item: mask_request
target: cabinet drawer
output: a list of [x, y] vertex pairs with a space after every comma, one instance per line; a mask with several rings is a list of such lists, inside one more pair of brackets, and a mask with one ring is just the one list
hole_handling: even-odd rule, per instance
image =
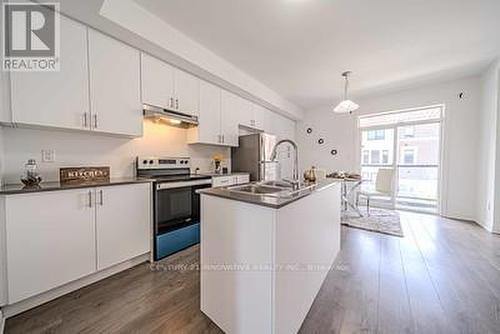
[[250, 175], [248, 174], [244, 174], [246, 175], [237, 175], [236, 178], [236, 183], [238, 184], [242, 184], [249, 183], [250, 181]]
[[234, 185], [234, 181], [233, 177], [229, 176], [224, 176], [220, 177], [217, 177], [213, 178], [213, 182], [212, 183], [213, 187], [218, 187], [229, 186]]

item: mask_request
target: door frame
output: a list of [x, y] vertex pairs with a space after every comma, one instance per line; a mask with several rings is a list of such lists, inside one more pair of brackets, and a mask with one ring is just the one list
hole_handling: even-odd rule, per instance
[[[387, 130], [393, 129], [393, 148], [394, 152], [393, 156], [392, 167], [395, 170], [393, 184], [393, 194], [391, 201], [391, 208], [396, 209], [397, 190], [399, 185], [399, 158], [398, 140], [399, 134], [398, 127], [428, 124], [440, 124], [439, 138], [438, 159], [439, 163], [438, 165], [437, 180], [438, 184], [437, 189], [437, 197], [436, 210], [435, 214], [440, 215], [445, 211], [445, 200], [443, 196], [446, 186], [444, 181], [443, 168], [445, 161], [445, 155], [444, 151], [446, 119], [445, 114], [445, 104], [439, 104], [420, 107], [403, 109], [392, 111], [388, 111], [376, 113], [370, 113], [358, 116], [356, 125], [358, 133], [356, 161], [361, 173], [362, 163], [361, 157], [362, 153], [362, 131], [378, 130], [382, 129]], [[390, 114], [396, 114], [429, 109], [435, 109], [440, 108], [440, 117], [431, 120], [400, 122], [394, 124], [362, 127], [360, 125], [360, 119], [364, 117], [372, 117]], [[375, 166], [383, 168], [385, 166]]]

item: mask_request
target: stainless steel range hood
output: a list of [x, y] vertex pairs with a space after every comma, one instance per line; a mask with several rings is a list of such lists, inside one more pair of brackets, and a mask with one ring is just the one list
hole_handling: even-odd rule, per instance
[[143, 104], [143, 113], [145, 118], [152, 119], [157, 121], [161, 121], [168, 125], [176, 127], [187, 128], [194, 127], [199, 124], [197, 116], [190, 115], [175, 111], [168, 110], [163, 108], [147, 104]]

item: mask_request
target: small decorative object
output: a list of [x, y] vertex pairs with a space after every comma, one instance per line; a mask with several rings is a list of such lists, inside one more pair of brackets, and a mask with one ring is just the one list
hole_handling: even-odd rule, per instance
[[306, 132], [308, 133], [306, 134], [311, 134], [313, 132], [312, 128], [308, 127], [310, 128], [307, 128]]
[[35, 159], [29, 159], [25, 165], [24, 166], [24, 173], [22, 177], [21, 178], [21, 182], [27, 187], [35, 187], [39, 186], [39, 185], [42, 180], [42, 179], [37, 170], [37, 164]]
[[90, 183], [106, 183], [110, 181], [110, 167], [69, 167], [65, 168], [60, 168], [59, 172], [60, 182], [62, 184], [76, 185]]
[[224, 158], [223, 155], [219, 154], [215, 154], [212, 158], [212, 159], [214, 163], [214, 172], [217, 174], [222, 174], [222, 169], [221, 162], [222, 162]]
[[306, 182], [315, 183], [317, 178], [316, 177], [316, 167], [313, 166], [311, 169], [305, 171], [304, 174], [304, 178]]
[[332, 149], [330, 153], [332, 154], [330, 155], [336, 156], [338, 153], [337, 149]]
[[324, 145], [324, 140], [325, 139], [322, 138], [318, 139], [318, 144], [322, 145], [323, 143]]

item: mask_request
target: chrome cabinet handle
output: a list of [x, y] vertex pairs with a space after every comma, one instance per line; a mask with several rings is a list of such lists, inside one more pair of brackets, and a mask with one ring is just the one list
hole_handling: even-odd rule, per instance
[[170, 97], [170, 108], [173, 108], [174, 106], [174, 101], [173, 97]]
[[84, 112], [83, 115], [83, 127], [86, 128], [88, 127], [88, 117], [87, 112]]
[[99, 193], [99, 202], [100, 206], [103, 206], [103, 190], [100, 190]]
[[88, 207], [91, 208], [92, 208], [92, 192], [90, 189], [88, 192]]
[[179, 107], [179, 100], [176, 98], [175, 102], [176, 100], [176, 107], [175, 107], [178, 111]]
[[98, 115], [96, 114], [94, 114], [94, 128], [98, 128]]
[[222, 138], [222, 143], [226, 142], [225, 141], [225, 136], [223, 133]]

